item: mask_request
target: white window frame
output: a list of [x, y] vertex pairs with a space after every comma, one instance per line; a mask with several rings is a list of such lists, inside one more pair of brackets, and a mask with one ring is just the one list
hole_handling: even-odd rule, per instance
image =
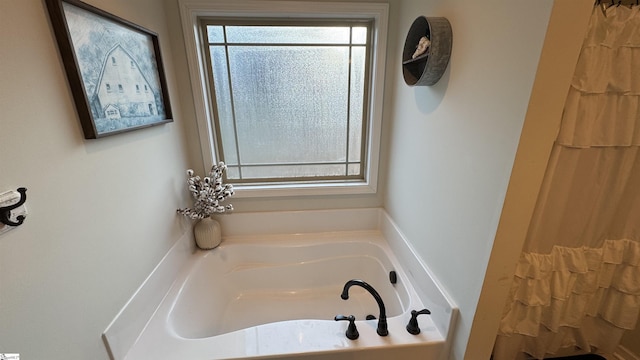
[[218, 162], [213, 142], [215, 129], [211, 117], [213, 113], [210, 108], [205, 57], [199, 34], [198, 17], [278, 17], [311, 18], [316, 17], [373, 19], [373, 42], [371, 46], [371, 64], [369, 76], [370, 96], [368, 103], [367, 138], [361, 140], [366, 143], [364, 181], [310, 182], [275, 184], [233, 184], [237, 197], [253, 197], [370, 194], [377, 192], [381, 132], [383, 111], [382, 107], [386, 58], [388, 18], [388, 3], [288, 1], [252, 0], [224, 0], [220, 1], [202, 0], [179, 0], [180, 11], [194, 102], [196, 118], [205, 169]]

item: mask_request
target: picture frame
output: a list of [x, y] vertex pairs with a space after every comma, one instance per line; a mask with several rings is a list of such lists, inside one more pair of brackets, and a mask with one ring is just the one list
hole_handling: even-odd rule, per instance
[[157, 33], [78, 0], [46, 0], [51, 23], [84, 134], [86, 139], [94, 139], [167, 123], [173, 121], [170, 102]]

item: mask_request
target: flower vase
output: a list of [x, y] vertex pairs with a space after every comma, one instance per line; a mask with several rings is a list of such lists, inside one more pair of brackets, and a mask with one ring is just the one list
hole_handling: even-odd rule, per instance
[[221, 241], [221, 227], [219, 222], [211, 217], [207, 217], [200, 220], [195, 224], [194, 229], [194, 234], [197, 246], [201, 249], [207, 250], [215, 248], [220, 245]]

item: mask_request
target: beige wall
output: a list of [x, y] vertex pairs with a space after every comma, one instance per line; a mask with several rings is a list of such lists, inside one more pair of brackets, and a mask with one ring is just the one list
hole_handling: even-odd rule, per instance
[[84, 140], [43, 0], [1, 0], [0, 8], [0, 192], [23, 186], [28, 188], [28, 217], [24, 225], [0, 236], [0, 352], [20, 353], [24, 359], [96, 360], [108, 358], [100, 336], [111, 320], [187, 226], [176, 216], [175, 207], [186, 202], [184, 170], [186, 165], [180, 106], [163, 8], [154, 0], [86, 0], [92, 4], [159, 33], [166, 66], [170, 95], [177, 119], [174, 123], [96, 140]]

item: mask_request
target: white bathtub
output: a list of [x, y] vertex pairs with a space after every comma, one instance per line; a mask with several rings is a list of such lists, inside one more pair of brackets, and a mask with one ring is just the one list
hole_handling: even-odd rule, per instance
[[228, 242], [212, 252], [202, 252], [176, 287], [168, 316], [170, 329], [178, 336], [189, 339], [206, 338], [274, 322], [294, 320], [332, 320], [336, 314], [354, 315], [360, 321], [370, 314], [378, 316], [378, 307], [373, 297], [361, 287], [355, 287], [350, 290], [350, 298], [347, 302], [339, 297], [344, 284], [351, 279], [363, 279], [375, 288], [384, 300], [388, 317], [398, 316], [411, 307], [410, 294], [402, 281], [394, 287], [389, 280], [389, 272], [396, 269], [381, 247], [368, 239], [340, 239], [324, 236], [311, 239], [299, 237], [270, 240], [267, 246], [262, 238], [255, 238], [250, 241]]
[[[422, 359], [442, 359], [448, 351], [446, 336], [428, 315], [419, 316], [421, 334], [411, 335], [405, 329], [412, 310], [420, 310], [426, 307], [411, 284], [409, 278], [391, 251], [381, 232], [376, 230], [289, 235], [234, 236], [225, 238], [223, 245], [211, 251], [198, 251], [190, 256], [177, 275], [168, 291], [136, 340], [126, 352], [110, 350], [114, 360], [160, 360], [164, 359], [199, 360], [258, 358], [351, 359], [383, 359], [416, 356]], [[389, 335], [383, 338], [376, 333], [377, 320], [364, 320], [367, 315], [379, 316], [379, 309], [373, 297], [361, 287], [351, 286], [348, 300], [342, 300], [340, 294], [345, 283], [352, 279], [360, 279], [375, 287], [386, 305]], [[360, 336], [357, 340], [348, 340], [344, 334], [349, 322], [332, 320], [337, 314], [354, 315]], [[391, 284], [388, 273], [393, 270], [397, 275], [397, 284]], [[111, 342], [105, 337], [108, 347]]]

